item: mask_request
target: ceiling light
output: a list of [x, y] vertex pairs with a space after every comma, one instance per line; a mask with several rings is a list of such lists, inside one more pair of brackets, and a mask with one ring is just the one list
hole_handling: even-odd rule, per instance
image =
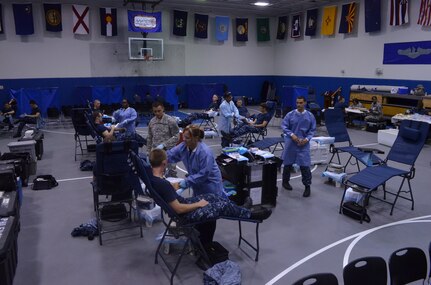
[[255, 2], [254, 5], [262, 7], [265, 7], [271, 5], [267, 2]]

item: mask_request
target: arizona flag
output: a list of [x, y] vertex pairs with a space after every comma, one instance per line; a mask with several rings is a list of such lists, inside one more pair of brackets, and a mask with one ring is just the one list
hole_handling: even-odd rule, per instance
[[3, 29], [2, 18], [2, 7], [0, 3], [0, 34], [3, 34], [4, 33]]
[[355, 20], [356, 10], [356, 4], [357, 3], [353, 2], [352, 3], [346, 4], [342, 6], [342, 11], [339, 29], [339, 33], [351, 33], [353, 30]]
[[324, 35], [333, 35], [335, 31], [335, 26], [337, 10], [337, 6], [327, 6], [329, 7], [324, 7], [323, 12], [322, 21], [321, 34]]
[[16, 34], [19, 35], [27, 35], [34, 34], [33, 14], [32, 9], [32, 4], [12, 4], [15, 24]]
[[84, 35], [89, 34], [90, 30], [89, 29], [89, 6], [83, 5], [72, 5], [73, 23], [73, 33], [76, 34], [80, 34]]
[[101, 31], [101, 35], [110, 37], [113, 36], [117, 36], [117, 9], [115, 8], [100, 8], [100, 15]]
[[407, 24], [409, 20], [408, 13], [408, 0], [390, 0], [390, 25], [393, 26], [397, 26]]
[[[417, 24], [424, 26], [431, 26], [431, 0], [421, 0], [421, 4], [420, 9], [419, 16]], [[1, 26], [1, 22], [0, 24]]]

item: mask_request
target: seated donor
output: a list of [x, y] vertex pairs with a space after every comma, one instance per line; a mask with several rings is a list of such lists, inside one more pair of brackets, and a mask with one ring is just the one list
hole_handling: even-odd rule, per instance
[[109, 128], [104, 125], [102, 113], [101, 113], [97, 111], [93, 111], [92, 115], [96, 129], [97, 134], [101, 136], [103, 138], [104, 142], [111, 142], [116, 140], [115, 133], [113, 132], [118, 131], [123, 131], [126, 129], [116, 127], [112, 124]]
[[20, 124], [19, 125], [16, 134], [13, 136], [14, 138], [21, 137], [23, 128], [27, 124], [37, 124], [37, 120], [40, 118], [41, 112], [37, 104], [34, 100], [30, 100], [31, 111], [30, 115], [25, 114], [16, 122]]
[[216, 113], [219, 109], [219, 105], [218, 101], [219, 101], [218, 97], [215, 93], [212, 98], [212, 101], [208, 108], [203, 112], [199, 113], [197, 112], [189, 114], [188, 116], [178, 122], [178, 126], [182, 128], [184, 128], [191, 124], [192, 124], [193, 121], [200, 119], [204, 119], [208, 120], [211, 117], [215, 117]]
[[423, 102], [422, 100], [418, 100], [417, 106], [411, 109], [406, 111], [407, 114], [412, 114], [427, 115], [431, 115], [431, 111], [424, 108], [423, 106]]
[[222, 134], [224, 138], [230, 141], [234, 138], [241, 136], [248, 133], [258, 133], [258, 132], [266, 127], [271, 118], [269, 113], [268, 112], [268, 108], [266, 104], [267, 103], [261, 103], [260, 106], [260, 113], [257, 115], [255, 119], [251, 121], [247, 121], [245, 124], [237, 126], [228, 133], [221, 131]]
[[350, 108], [356, 109], [363, 108], [364, 108], [361, 102], [356, 98], [354, 98], [351, 105], [350, 104]]
[[8, 125], [8, 130], [11, 130], [13, 127], [13, 118], [16, 112], [15, 111], [15, 110], [10, 103], [11, 102], [6, 102], [4, 105], [3, 109], [0, 111], [0, 115], [3, 116], [3, 123], [6, 125]]
[[248, 110], [244, 105], [243, 107], [243, 100], [241, 99], [237, 99], [236, 104], [238, 111], [240, 116], [247, 118], [250, 117], [249, 111]]
[[381, 120], [383, 116], [382, 107], [382, 105], [377, 101], [377, 97], [375, 96], [373, 96], [371, 106], [369, 110], [369, 116], [368, 114], [365, 118], [365, 121], [370, 121]]
[[221, 216], [234, 217], [248, 219], [263, 220], [268, 218], [272, 213], [270, 209], [261, 208], [256, 210], [252, 210], [238, 206], [226, 198], [210, 193], [202, 194], [194, 197], [184, 198], [177, 193], [171, 183], [164, 179], [164, 173], [168, 164], [167, 155], [165, 151], [161, 149], [153, 149], [150, 154], [150, 162], [152, 169], [153, 175], [150, 179], [153, 187], [165, 202], [169, 204], [172, 209], [178, 214], [182, 216], [187, 222], [204, 222], [216, 219]]

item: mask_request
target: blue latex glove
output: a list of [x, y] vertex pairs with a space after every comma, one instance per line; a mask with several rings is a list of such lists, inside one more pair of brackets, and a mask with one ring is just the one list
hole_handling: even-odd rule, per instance
[[179, 186], [183, 189], [184, 189], [188, 188], [187, 183], [185, 180], [181, 180], [183, 181], [180, 181]]
[[165, 145], [164, 147], [164, 144], [158, 144], [160, 145], [156, 146], [156, 149], [164, 149]]

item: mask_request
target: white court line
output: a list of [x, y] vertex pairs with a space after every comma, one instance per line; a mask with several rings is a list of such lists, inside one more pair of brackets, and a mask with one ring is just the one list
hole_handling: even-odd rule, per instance
[[[307, 261], [316, 256], [342, 243], [351, 239], [356, 238], [375, 229], [377, 230], [383, 228], [395, 225], [407, 223], [426, 218], [431, 218], [431, 214], [426, 216], [424, 216], [413, 218], [408, 219], [401, 221], [395, 222], [384, 225], [371, 229], [363, 231], [353, 235], [347, 237], [333, 243], [305, 257], [294, 264], [287, 268], [269, 281], [264, 285], [270, 285], [275, 283], [279, 281], [283, 277], [287, 274]], [[344, 260], [343, 263], [344, 265]]]
[[58, 134], [62, 134], [73, 135], [76, 133], [63, 132], [59, 131], [43, 130], [43, 132]]

